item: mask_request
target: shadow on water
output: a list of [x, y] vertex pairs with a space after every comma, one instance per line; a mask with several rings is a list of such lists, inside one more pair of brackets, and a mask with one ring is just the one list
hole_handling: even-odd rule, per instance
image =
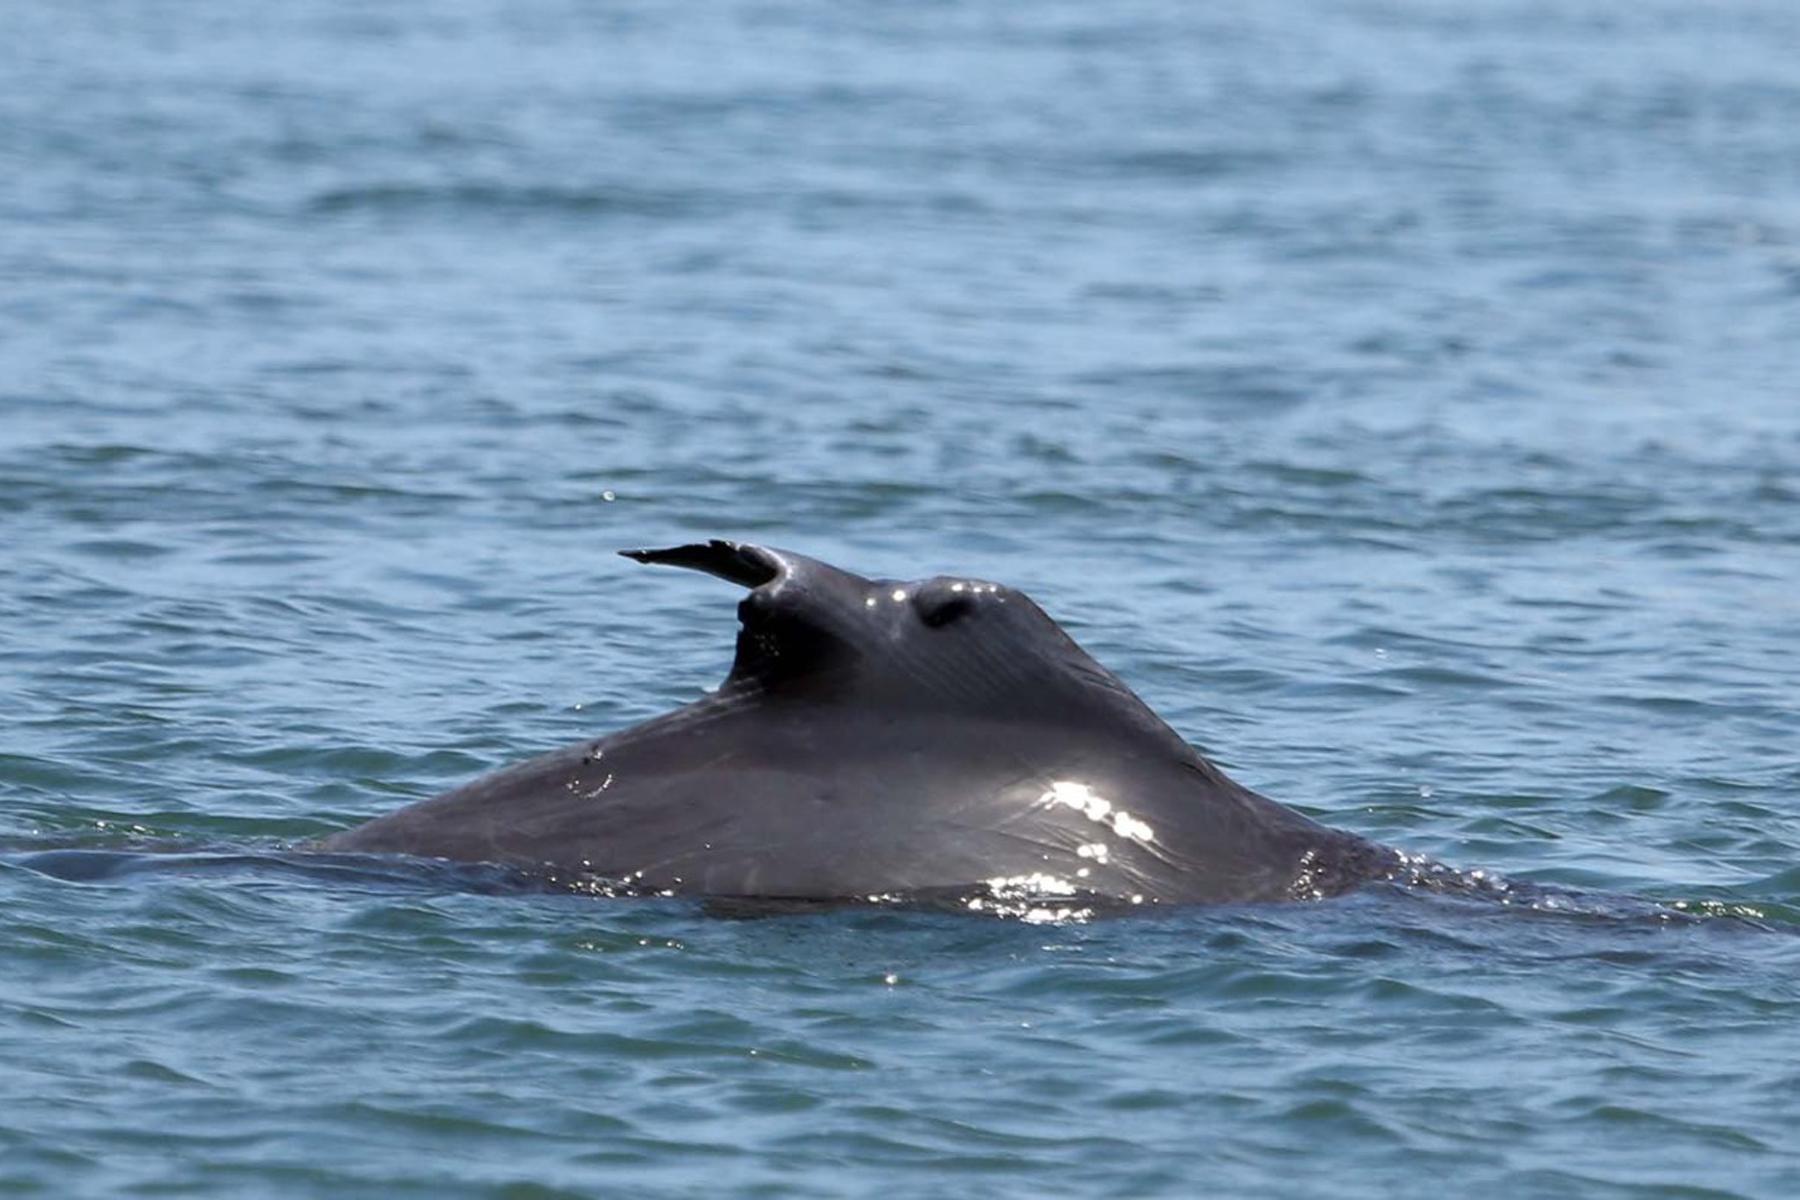
[[[0, 846], [0, 869], [13, 868], [76, 884], [119, 884], [174, 875], [292, 879], [347, 890], [422, 891], [501, 896], [584, 895], [602, 899], [676, 899], [705, 915], [729, 919], [753, 919], [869, 908], [972, 915], [1047, 925], [1166, 914], [1186, 906], [1128, 902], [1110, 897], [1037, 893], [1001, 884], [878, 895], [852, 900], [764, 897], [685, 898], [646, 892], [602, 877], [551, 870], [401, 856], [321, 853], [293, 847], [231, 848], [167, 841], [100, 847], [58, 839], [53, 842], [23, 840]], [[1462, 871], [1423, 859], [1409, 861], [1404, 874], [1360, 888], [1365, 898], [1440, 906], [1441, 911], [1492, 914], [1508, 911], [1587, 922], [1680, 925], [1728, 925], [1800, 936], [1800, 913], [1789, 905], [1719, 897], [1660, 901], [1622, 894], [1509, 879], [1484, 870]]]

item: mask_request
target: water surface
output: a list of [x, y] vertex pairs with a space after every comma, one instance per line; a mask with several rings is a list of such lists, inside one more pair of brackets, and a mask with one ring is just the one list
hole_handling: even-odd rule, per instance
[[[874, 1195], [1791, 1196], [1799, 1189], [1800, 706], [1793, 665], [1800, 610], [1800, 14], [1786, 3], [1270, 3], [1242, 13], [1181, 4], [712, 5], [102, 3], [8, 8], [0, 38], [0, 1042], [0, 1189], [14, 1194], [288, 1196]], [[612, 549], [722, 535], [770, 541], [883, 576], [971, 573], [1021, 586], [1237, 778], [1332, 823], [1466, 868], [1678, 905], [1709, 920], [1544, 911], [1377, 887], [1331, 904], [1176, 911], [1082, 926], [864, 909], [759, 921], [520, 889], [502, 873], [384, 870], [308, 860], [290, 848], [532, 752], [647, 717], [715, 685], [730, 661], [732, 588], [615, 559]]]

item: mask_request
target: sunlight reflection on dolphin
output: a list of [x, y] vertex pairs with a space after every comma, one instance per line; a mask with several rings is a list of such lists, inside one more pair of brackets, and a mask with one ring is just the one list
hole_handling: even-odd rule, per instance
[[[1148, 823], [1115, 806], [1111, 801], [1095, 792], [1089, 785], [1074, 781], [1057, 780], [1052, 782], [1051, 788], [1040, 796], [1039, 803], [1043, 805], [1063, 805], [1076, 809], [1089, 819], [1108, 828], [1118, 836], [1146, 843], [1155, 842], [1155, 832]], [[1105, 861], [1108, 849], [1103, 842], [1080, 847], [1081, 856]]]

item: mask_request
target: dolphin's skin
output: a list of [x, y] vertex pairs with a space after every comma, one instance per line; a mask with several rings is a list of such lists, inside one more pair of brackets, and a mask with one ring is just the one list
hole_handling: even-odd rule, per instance
[[1323, 897], [1396, 872], [1400, 856], [1355, 835], [1329, 828], [1234, 783], [1185, 742], [1022, 593], [996, 584], [942, 577], [913, 583], [866, 579], [798, 554], [746, 544], [716, 542], [625, 553], [636, 560], [699, 569], [746, 587], [733, 669], [716, 694], [642, 724], [535, 758], [329, 838], [323, 849], [500, 863], [612, 881], [625, 889], [716, 897], [827, 900], [970, 892], [1003, 887], [1129, 903], [1257, 901]]

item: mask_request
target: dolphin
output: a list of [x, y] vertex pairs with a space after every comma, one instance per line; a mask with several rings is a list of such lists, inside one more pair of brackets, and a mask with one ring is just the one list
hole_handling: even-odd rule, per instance
[[807, 902], [943, 897], [1025, 895], [1122, 904], [1298, 900], [1328, 897], [1400, 871], [1403, 856], [1349, 832], [1328, 827], [1234, 782], [1179, 736], [1021, 591], [987, 581], [942, 576], [910, 583], [863, 577], [787, 550], [719, 540], [668, 548], [620, 551], [636, 561], [695, 569], [744, 587], [734, 662], [722, 686], [698, 701], [626, 729], [535, 757], [325, 839], [327, 852], [409, 855], [539, 870], [556, 879], [597, 881], [616, 892]]

